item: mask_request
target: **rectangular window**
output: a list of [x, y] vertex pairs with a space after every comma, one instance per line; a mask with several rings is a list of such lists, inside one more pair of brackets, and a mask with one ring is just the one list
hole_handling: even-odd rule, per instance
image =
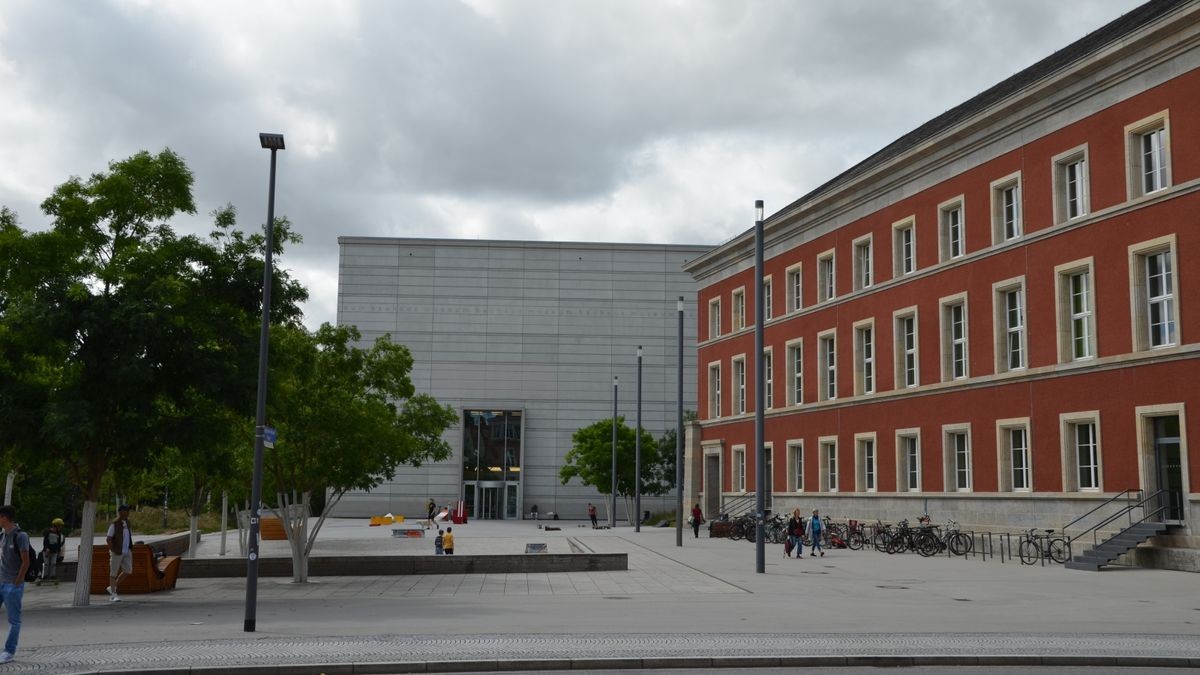
[[893, 224], [893, 276], [897, 277], [909, 274], [916, 270], [915, 255], [915, 219], [911, 217]]
[[876, 473], [877, 469], [874, 438], [861, 438], [856, 441], [857, 449], [858, 479], [858, 491], [873, 492], [877, 491]]
[[714, 419], [721, 416], [721, 367], [719, 363], [710, 365], [708, 371], [708, 384], [709, 418]]
[[1090, 211], [1089, 198], [1090, 192], [1087, 165], [1088, 146], [1082, 146], [1057, 156], [1053, 159], [1055, 216], [1056, 222], [1065, 222], [1085, 215]]
[[1031, 489], [1031, 481], [1029, 456], [1028, 435], [1027, 429], [1022, 427], [1008, 429], [1008, 448], [1011, 464], [1011, 483], [1013, 491], [1027, 491]]
[[1126, 127], [1127, 145], [1126, 151], [1129, 198], [1134, 199], [1169, 187], [1171, 182], [1170, 169], [1169, 118], [1167, 111], [1163, 111]]
[[788, 344], [787, 349], [788, 381], [788, 405], [794, 405], [803, 404], [803, 345], [801, 341]]
[[764, 393], [765, 407], [764, 409], [768, 410], [774, 408], [773, 387], [773, 352], [768, 349], [763, 352]]
[[964, 208], [962, 198], [942, 204], [939, 208], [941, 259], [946, 261], [961, 257], [965, 252]]
[[823, 302], [831, 300], [836, 297], [835, 276], [835, 262], [834, 251], [830, 250], [818, 257], [818, 301]]
[[947, 491], [967, 492], [972, 490], [973, 485], [972, 476], [972, 462], [969, 435], [967, 430], [952, 429], [945, 432], [944, 441], [944, 459], [946, 471], [946, 479]]
[[837, 445], [836, 440], [821, 440], [820, 445], [821, 490], [828, 492], [837, 492], [839, 488], [838, 481], [838, 468]]
[[732, 319], [733, 323], [732, 330], [736, 331], [746, 327], [746, 315], [745, 313], [746, 307], [744, 290], [738, 289], [733, 292], [732, 297]]
[[898, 457], [897, 465], [901, 471], [898, 483], [900, 491], [911, 492], [919, 492], [921, 488], [920, 471], [919, 437], [914, 433], [898, 434], [897, 439]]
[[872, 238], [868, 236], [854, 241], [854, 284], [855, 290], [869, 288], [872, 284]]
[[961, 379], [969, 377], [968, 329], [967, 322], [966, 301], [962, 299], [948, 302], [943, 301], [942, 312], [942, 341], [943, 381]]
[[992, 203], [993, 243], [1000, 243], [1013, 240], [1020, 237], [1023, 231], [1021, 205], [1021, 179], [1019, 173], [1001, 179], [992, 183]]
[[1147, 350], [1179, 344], [1178, 327], [1178, 304], [1174, 270], [1178, 268], [1173, 234], [1150, 241], [1130, 246], [1130, 280], [1133, 299], [1133, 337], [1136, 350]]
[[864, 326], [855, 328], [855, 387], [857, 395], [870, 394], [874, 393], [875, 353], [873, 334], [873, 323]]
[[1098, 444], [1095, 423], [1091, 422], [1071, 424], [1078, 472], [1078, 480], [1077, 484], [1079, 490], [1099, 490], [1100, 486], [1099, 475], [1099, 463]]
[[837, 398], [836, 355], [836, 341], [833, 332], [819, 337], [820, 371], [820, 400], [832, 400]]
[[1011, 280], [995, 284], [996, 361], [997, 372], [1004, 372], [1026, 368], [1026, 337], [1023, 281], [1013, 286]]
[[734, 483], [733, 488], [735, 492], [746, 492], [746, 463], [745, 459], [746, 453], [744, 448], [735, 448], [733, 452], [734, 476], [733, 475]]
[[762, 283], [762, 291], [761, 300], [763, 304], [764, 320], [769, 320], [773, 317], [772, 308], [773, 296], [772, 292], [773, 286], [771, 277], [766, 277]]
[[710, 340], [721, 336], [721, 303], [719, 298], [715, 299], [709, 301], [708, 324], [708, 336]]
[[787, 269], [786, 273], [787, 293], [787, 307], [789, 312], [797, 311], [803, 308], [802, 293], [802, 283], [803, 279], [802, 266], [798, 265]]
[[895, 319], [895, 341], [894, 352], [896, 361], [895, 368], [896, 372], [895, 379], [898, 388], [911, 388], [919, 385], [919, 376], [918, 371], [919, 365], [916, 310], [914, 308], [903, 314], [898, 314]]
[[1060, 360], [1067, 361], [1087, 359], [1095, 356], [1095, 320], [1093, 310], [1091, 268], [1089, 262], [1086, 268], [1065, 271], [1059, 273], [1059, 291], [1060, 321], [1065, 324], [1064, 329], [1060, 331], [1065, 342], [1060, 345]]
[[802, 442], [796, 441], [788, 442], [787, 450], [788, 454], [789, 480], [788, 491], [793, 492], [804, 492], [804, 465], [803, 446]]
[[746, 413], [746, 370], [744, 357], [739, 357], [732, 360], [733, 368], [734, 405], [733, 414], [738, 415]]

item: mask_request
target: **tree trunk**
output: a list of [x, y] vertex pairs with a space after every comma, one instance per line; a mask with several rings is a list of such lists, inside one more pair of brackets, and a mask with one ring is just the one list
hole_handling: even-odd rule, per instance
[[73, 606], [80, 607], [90, 605], [90, 587], [97, 502], [93, 499], [84, 501], [81, 527], [80, 544], [74, 593]]
[[228, 527], [228, 497], [227, 492], [223, 491], [221, 507], [222, 511], [221, 520], [220, 546], [219, 555], [223, 557], [226, 555], [226, 540]]
[[186, 559], [194, 559], [196, 555], [196, 549], [198, 545], [199, 528], [198, 523], [199, 517], [195, 513], [189, 514], [189, 545], [185, 555]]

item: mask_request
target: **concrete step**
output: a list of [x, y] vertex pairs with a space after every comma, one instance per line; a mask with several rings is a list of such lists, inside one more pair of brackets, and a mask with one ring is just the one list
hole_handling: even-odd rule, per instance
[[1100, 564], [1088, 561], [1082, 561], [1078, 559], [1074, 559], [1065, 563], [1064, 567], [1068, 569], [1091, 571], [1099, 571]]

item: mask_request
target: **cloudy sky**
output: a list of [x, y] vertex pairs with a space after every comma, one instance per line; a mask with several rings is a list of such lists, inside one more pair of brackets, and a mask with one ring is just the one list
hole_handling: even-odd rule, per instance
[[232, 202], [247, 228], [265, 221], [268, 153], [258, 146], [258, 131], [283, 132], [289, 148], [280, 155], [277, 212], [291, 218], [306, 240], [281, 260], [311, 289], [308, 324], [335, 320], [339, 235], [626, 241], [717, 244], [750, 226], [754, 198], [774, 211], [921, 123], [1140, 4], [1137, 0], [848, 0], [738, 1], [730, 0], [448, 0], [373, 2], [76, 1], [4, 0], [0, 7], [0, 203], [14, 209], [30, 230], [48, 226], [37, 205], [65, 178], [103, 170], [109, 160], [169, 147], [184, 156], [196, 175], [197, 216], [175, 221], [181, 231], [207, 232], [212, 209]]

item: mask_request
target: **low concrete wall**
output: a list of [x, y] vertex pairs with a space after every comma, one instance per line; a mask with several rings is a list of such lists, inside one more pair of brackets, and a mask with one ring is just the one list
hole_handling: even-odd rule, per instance
[[[309, 561], [309, 575], [314, 577], [329, 576], [380, 576], [446, 574], [525, 573], [628, 571], [628, 557], [626, 553], [589, 554], [546, 554], [419, 556], [340, 556], [312, 557]], [[244, 578], [246, 574], [246, 560], [242, 558], [201, 558], [182, 561], [179, 578]], [[291, 558], [260, 558], [259, 575], [263, 577], [292, 577]], [[59, 567], [59, 579], [71, 580], [75, 578], [75, 563], [67, 563]]]

